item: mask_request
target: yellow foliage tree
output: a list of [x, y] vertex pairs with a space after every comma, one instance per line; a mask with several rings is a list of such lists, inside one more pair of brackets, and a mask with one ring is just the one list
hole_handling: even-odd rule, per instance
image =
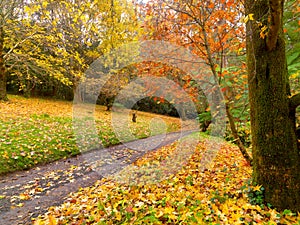
[[3, 77], [6, 79], [6, 74], [15, 75], [20, 87], [23, 91], [28, 92], [33, 89], [36, 83], [45, 82], [49, 77], [66, 85], [73, 87], [74, 93], [85, 71], [94, 60], [99, 57], [110, 52], [115, 47], [137, 39], [139, 27], [134, 12], [133, 8], [127, 1], [119, 0], [99, 0], [53, 1], [36, 0], [19, 6], [19, 15], [9, 20], [2, 26], [5, 36], [2, 41], [5, 54], [3, 62], [3, 68], [7, 70], [1, 74], [1, 80], [3, 80], [0, 90], [2, 100], [6, 94], [4, 89], [6, 82]]

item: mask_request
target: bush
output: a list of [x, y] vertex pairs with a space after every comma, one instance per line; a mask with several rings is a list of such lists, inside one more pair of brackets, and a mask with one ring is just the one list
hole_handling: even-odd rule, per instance
[[210, 112], [208, 111], [206, 111], [198, 115], [197, 120], [199, 121], [201, 130], [204, 132], [208, 131], [207, 130], [207, 129], [212, 121], [212, 117]]
[[[241, 125], [237, 127], [238, 131], [238, 134], [243, 144], [246, 148], [249, 148], [251, 145], [251, 137], [250, 126], [250, 122], [245, 123], [239, 124]], [[233, 136], [232, 135], [231, 131], [229, 127], [227, 127], [225, 135], [225, 140], [230, 142], [235, 143], [235, 140]]]

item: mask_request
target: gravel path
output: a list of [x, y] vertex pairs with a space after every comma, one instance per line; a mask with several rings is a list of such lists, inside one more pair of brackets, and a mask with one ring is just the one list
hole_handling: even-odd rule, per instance
[[[98, 180], [109, 174], [116, 172], [125, 166], [132, 163], [149, 151], [152, 151], [158, 148], [169, 144], [184, 136], [194, 131], [184, 131], [171, 133], [164, 135], [159, 135], [103, 149], [96, 150], [64, 160], [60, 160], [43, 166], [37, 167], [27, 171], [22, 171], [6, 175], [0, 177], [0, 225], [31, 224], [31, 219], [41, 214], [45, 213], [50, 206], [60, 205], [70, 192], [75, 192], [80, 188], [91, 186]], [[97, 173], [90, 166], [98, 164]], [[101, 172], [99, 173], [99, 167]]]

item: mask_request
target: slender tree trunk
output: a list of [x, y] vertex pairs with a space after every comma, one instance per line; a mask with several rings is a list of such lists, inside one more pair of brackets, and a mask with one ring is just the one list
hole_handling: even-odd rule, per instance
[[73, 87], [72, 85], [73, 93], [73, 101], [76, 103], [82, 103], [84, 100], [82, 94], [83, 96], [83, 93], [82, 88], [81, 90], [78, 86], [80, 85], [76, 83], [78, 82], [73, 82]]
[[[247, 162], [251, 165], [252, 165], [252, 160], [246, 149], [244, 145], [241, 141], [235, 126], [234, 121], [234, 120], [230, 111], [230, 108], [227, 102], [225, 107], [226, 107], [225, 111], [230, 123], [230, 128], [231, 132], [236, 140], [237, 140], [237, 147], [238, 145], [240, 151]], [[219, 83], [219, 80], [217, 72], [215, 68], [215, 64], [213, 58], [212, 53], [209, 42], [208, 41], [208, 35], [205, 28], [204, 24], [200, 25], [202, 28], [202, 32], [204, 40], [207, 56], [211, 70], [214, 76], [216, 84], [217, 83]], [[224, 97], [219, 97], [224, 95], [219, 91], [221, 90], [217, 90], [214, 94], [217, 99], [217, 102], [221, 102], [223, 98]]]
[[0, 29], [0, 100], [8, 100], [7, 96], [6, 85], [7, 84], [6, 77], [6, 73], [4, 59], [3, 57], [4, 53], [4, 31], [2, 27]]
[[232, 133], [233, 136], [236, 141], [237, 146], [239, 147], [240, 151], [245, 159], [249, 164], [250, 165], [252, 165], [252, 159], [250, 155], [248, 154], [247, 150], [241, 140], [238, 134], [238, 132], [235, 125], [234, 119], [230, 111], [230, 108], [227, 102], [226, 104], [226, 112], [229, 122]]
[[[300, 211], [300, 159], [295, 132], [295, 120], [294, 113], [289, 111], [289, 96], [285, 47], [282, 29], [283, 1], [265, 0], [258, 1], [246, 0], [246, 15], [253, 14], [255, 21], [248, 21], [247, 26], [247, 53], [248, 73], [251, 125], [252, 142], [253, 148], [253, 178], [255, 183], [262, 185], [265, 189], [265, 200], [280, 210], [289, 209], [296, 211]], [[268, 25], [269, 29], [269, 35], [264, 39], [260, 34], [261, 30], [256, 21], [258, 21]], [[275, 13], [279, 13], [278, 18]]]

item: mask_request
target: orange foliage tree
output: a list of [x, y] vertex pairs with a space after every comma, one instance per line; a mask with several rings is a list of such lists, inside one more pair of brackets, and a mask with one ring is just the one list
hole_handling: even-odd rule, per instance
[[247, 80], [245, 63], [242, 62], [243, 58], [245, 46], [244, 38], [245, 30], [243, 22], [243, 5], [236, 1], [232, 0], [227, 1], [223, 0], [212, 1], [204, 0], [196, 0], [192, 1], [188, 0], [160, 0], [158, 1], [149, 1], [145, 6], [145, 10], [144, 15], [145, 19], [144, 28], [147, 32], [145, 39], [155, 39], [165, 41], [173, 42], [190, 49], [195, 54], [203, 59], [210, 68], [210, 70], [216, 82], [220, 84], [221, 88], [226, 100], [226, 111], [233, 136], [246, 160], [251, 163], [252, 159], [248, 154], [239, 136], [236, 126], [236, 118], [232, 115], [232, 111], [236, 105], [232, 103], [239, 101], [245, 107], [247, 99], [245, 92], [247, 91]]
[[[182, 106], [179, 110], [181, 115], [182, 119], [186, 119], [188, 111], [187, 113], [185, 110], [184, 104], [188, 103], [190, 100], [193, 101], [196, 106], [197, 112], [203, 112], [207, 107], [207, 103], [203, 93], [201, 89], [198, 85], [194, 85], [193, 78], [188, 74], [178, 68], [173, 67], [164, 63], [150, 61], [146, 61], [135, 65], [137, 70], [136, 72], [137, 76], [142, 77], [152, 76], [153, 77], [165, 77], [172, 82], [167, 83], [171, 86], [175, 86], [172, 88], [166, 89], [162, 87], [164, 91], [160, 97], [156, 96], [153, 98], [158, 104], [163, 103], [166, 99], [170, 99], [170, 103], [175, 103]], [[155, 93], [155, 86], [151, 82], [147, 84], [148, 94]], [[179, 85], [186, 94], [184, 94], [179, 92], [174, 95], [173, 91], [177, 89]], [[171, 91], [172, 89], [172, 93], [167, 93]]]

